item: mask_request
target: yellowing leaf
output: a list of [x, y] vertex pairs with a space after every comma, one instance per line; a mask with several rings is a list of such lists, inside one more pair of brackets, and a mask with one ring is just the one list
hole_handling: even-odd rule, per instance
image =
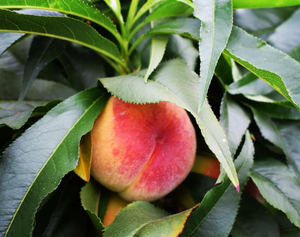
[[79, 159], [77, 167], [74, 170], [74, 171], [78, 176], [84, 180], [84, 181], [89, 182], [90, 178], [90, 172], [92, 153], [92, 146], [91, 133], [89, 132], [81, 138], [79, 149]]

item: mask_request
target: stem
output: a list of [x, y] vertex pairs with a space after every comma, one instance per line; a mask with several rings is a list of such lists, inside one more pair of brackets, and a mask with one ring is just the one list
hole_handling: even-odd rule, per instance
[[128, 55], [128, 57], [132, 54], [135, 48], [144, 40], [151, 35], [144, 35], [141, 37], [137, 40], [136, 40], [129, 50]]
[[123, 75], [130, 72], [129, 68], [122, 62], [123, 63], [117, 62], [120, 64], [117, 64], [112, 60], [108, 57], [102, 54], [99, 55], [110, 65], [121, 75]]

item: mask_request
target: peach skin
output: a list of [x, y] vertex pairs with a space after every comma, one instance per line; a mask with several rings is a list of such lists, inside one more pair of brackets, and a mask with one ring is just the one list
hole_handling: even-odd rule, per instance
[[119, 193], [120, 196], [129, 201], [142, 200], [149, 201], [153, 201], [160, 198], [170, 192], [184, 180], [190, 171], [194, 162], [196, 150], [196, 137], [194, 128], [185, 110], [170, 102], [164, 102], [148, 104], [139, 104], [127, 103], [115, 97], [111, 97], [104, 109], [95, 122], [92, 132], [92, 143], [93, 141], [91, 173], [96, 180], [108, 188]]

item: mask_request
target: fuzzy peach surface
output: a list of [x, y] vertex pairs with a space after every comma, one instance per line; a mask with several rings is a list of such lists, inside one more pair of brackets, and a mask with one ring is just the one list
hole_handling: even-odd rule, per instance
[[105, 108], [96, 120], [92, 131], [93, 151], [91, 171], [92, 176], [99, 182], [108, 188], [119, 193], [125, 199], [129, 201], [141, 200], [152, 201], [157, 199], [167, 194], [180, 184], [186, 177], [190, 171], [194, 163], [196, 148], [196, 140], [194, 128], [185, 110], [170, 102], [162, 102], [154, 104], [148, 104], [142, 105], [123, 102], [115, 97], [111, 97], [108, 102]]

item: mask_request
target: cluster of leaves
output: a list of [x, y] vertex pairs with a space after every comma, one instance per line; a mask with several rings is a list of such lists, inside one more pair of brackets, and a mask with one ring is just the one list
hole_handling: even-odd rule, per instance
[[[300, 236], [300, 149], [297, 143], [300, 139], [300, 62], [300, 32], [298, 26], [300, 11], [297, 1], [289, 1], [288, 5], [280, 5], [282, 1], [261, 1], [217, 0], [213, 1], [201, 0], [151, 0], [145, 1], [93, 0], [0, 0], [0, 160], [0, 236], [102, 236], [156, 236], [164, 234], [168, 236], [261, 236]], [[153, 103], [161, 101], [170, 101], [189, 111], [197, 129], [198, 153], [209, 151], [217, 157], [223, 167], [217, 186], [201, 174], [191, 173], [182, 185], [198, 205], [180, 212], [176, 207], [180, 204], [169, 205], [176, 192], [155, 203], [159, 208], [147, 202], [134, 202], [121, 211], [114, 222], [103, 230], [102, 222], [110, 192], [92, 181], [86, 184], [73, 173], [79, 158], [79, 145], [81, 138], [91, 130], [94, 121], [103, 108], [110, 94], [133, 103]], [[243, 191], [250, 177], [263, 197], [259, 202]], [[263, 9], [239, 9], [237, 8], [280, 7]]]

